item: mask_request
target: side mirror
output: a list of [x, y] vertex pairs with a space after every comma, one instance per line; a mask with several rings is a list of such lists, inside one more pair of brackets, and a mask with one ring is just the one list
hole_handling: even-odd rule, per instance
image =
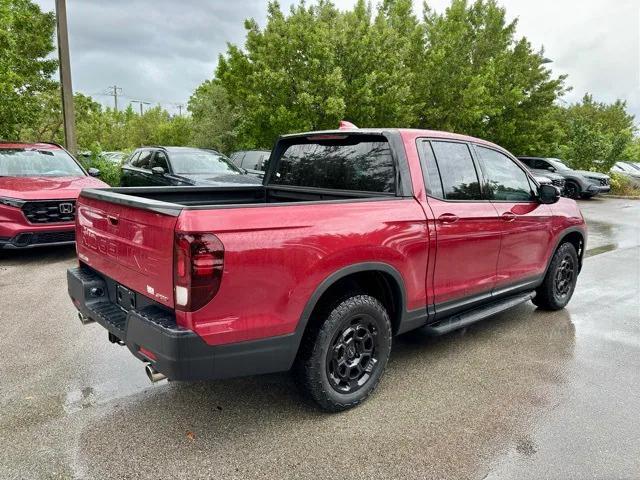
[[547, 170], [551, 172], [556, 172], [556, 171], [555, 167], [551, 166], [550, 166], [546, 168], [548, 169]]
[[89, 176], [94, 177], [99, 177], [100, 173], [100, 170], [92, 167], [93, 168], [89, 168], [88, 171]]
[[560, 198], [560, 190], [556, 187], [552, 185], [548, 184], [541, 184], [538, 190], [539, 199], [540, 203], [545, 204], [553, 204], [557, 202]]
[[165, 171], [163, 167], [153, 167], [151, 170], [154, 175], [164, 175], [165, 173]]

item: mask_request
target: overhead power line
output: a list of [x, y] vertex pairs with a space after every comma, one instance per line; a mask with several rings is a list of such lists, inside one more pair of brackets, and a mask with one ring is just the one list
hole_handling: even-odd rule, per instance
[[150, 102], [149, 102], [141, 100], [130, 100], [131, 103], [138, 103], [140, 107], [140, 114], [142, 117], [143, 113], [143, 106], [145, 105], [149, 105], [152, 103]]
[[108, 87], [105, 93], [106, 95], [113, 96], [114, 98], [114, 108], [117, 113], [118, 109], [118, 96], [122, 94], [122, 88], [117, 86], [118, 85], [115, 85]]

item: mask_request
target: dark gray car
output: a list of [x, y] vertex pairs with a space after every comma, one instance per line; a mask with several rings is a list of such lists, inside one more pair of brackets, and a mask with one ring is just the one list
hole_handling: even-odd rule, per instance
[[601, 193], [610, 192], [610, 177], [602, 173], [578, 170], [573, 170], [557, 158], [531, 157], [518, 157], [529, 169], [534, 175], [544, 175], [550, 173], [555, 173], [560, 175], [565, 179], [564, 196], [571, 198], [589, 198]]
[[215, 150], [186, 147], [143, 147], [136, 150], [124, 164], [122, 168], [121, 185], [125, 187], [136, 186], [177, 186], [200, 185], [218, 186], [235, 185], [255, 185], [263, 183], [257, 177], [246, 174], [245, 170], [237, 167], [225, 156]]
[[231, 161], [237, 166], [245, 170], [249, 173], [261, 177], [264, 175], [271, 152], [267, 150], [246, 150], [244, 151], [237, 151], [231, 154], [230, 157]]

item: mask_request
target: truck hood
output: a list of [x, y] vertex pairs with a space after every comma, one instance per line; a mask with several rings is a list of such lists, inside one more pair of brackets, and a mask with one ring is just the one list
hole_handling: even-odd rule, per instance
[[97, 179], [89, 176], [55, 177], [42, 176], [38, 177], [14, 177], [8, 176], [4, 177], [0, 176], [0, 197], [6, 197], [24, 200], [51, 200], [76, 198], [83, 188], [95, 188], [108, 187], [108, 185]]
[[230, 185], [231, 184], [235, 186], [242, 185], [249, 185], [253, 186], [262, 184], [262, 180], [252, 175], [236, 174], [231, 174], [216, 176], [211, 176], [211, 174], [180, 174], [180, 176], [187, 179], [195, 185], [220, 186]]

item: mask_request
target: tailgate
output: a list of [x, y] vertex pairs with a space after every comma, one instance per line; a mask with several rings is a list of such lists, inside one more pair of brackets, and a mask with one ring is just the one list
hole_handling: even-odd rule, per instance
[[173, 281], [174, 228], [177, 221], [177, 217], [135, 207], [87, 197], [80, 195], [77, 205], [76, 243], [79, 259], [97, 271], [111, 278], [122, 285], [169, 307], [174, 306]]

